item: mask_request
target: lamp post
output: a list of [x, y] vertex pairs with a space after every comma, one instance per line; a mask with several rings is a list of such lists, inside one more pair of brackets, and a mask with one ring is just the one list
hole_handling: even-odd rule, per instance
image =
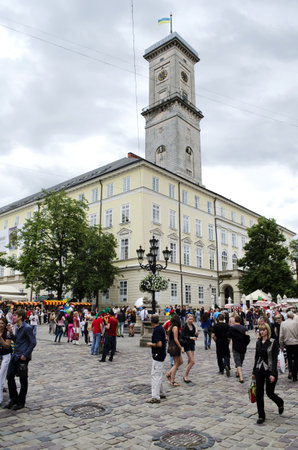
[[[163, 270], [167, 268], [168, 261], [172, 253], [173, 252], [167, 248], [163, 251], [164, 258], [166, 263], [165, 266], [157, 263], [158, 248], [158, 240], [154, 236], [149, 240], [150, 246], [150, 250], [146, 257], [148, 262], [147, 264], [143, 264], [145, 250], [141, 246], [136, 250], [139, 264], [141, 268], [150, 272], [154, 275], [158, 272]], [[152, 290], [152, 313], [154, 314], [156, 310], [155, 291], [156, 290]]]

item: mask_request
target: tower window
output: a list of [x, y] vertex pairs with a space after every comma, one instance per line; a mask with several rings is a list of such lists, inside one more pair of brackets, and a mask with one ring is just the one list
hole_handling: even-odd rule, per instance
[[166, 147], [163, 145], [162, 145], [158, 147], [156, 151], [156, 164], [157, 164], [164, 167], [166, 162], [165, 160], [166, 158]]
[[194, 172], [193, 161], [193, 152], [191, 148], [190, 147], [186, 147], [185, 154], [185, 163], [186, 171], [188, 175], [192, 176]]

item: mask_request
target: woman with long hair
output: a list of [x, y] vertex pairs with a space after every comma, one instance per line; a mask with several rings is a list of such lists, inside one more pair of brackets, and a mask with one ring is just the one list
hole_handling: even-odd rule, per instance
[[170, 385], [174, 387], [181, 385], [175, 382], [175, 378], [178, 367], [183, 364], [183, 360], [181, 354], [185, 352], [179, 341], [181, 324], [179, 316], [176, 315], [171, 318], [170, 325], [168, 332], [168, 353], [172, 356], [174, 360], [174, 364], [170, 370], [166, 375], [166, 376], [170, 382]]
[[3, 388], [6, 375], [9, 364], [11, 357], [11, 338], [10, 334], [7, 329], [8, 322], [4, 315], [0, 319], [0, 356], [1, 360], [0, 375], [0, 405], [3, 400]]
[[72, 342], [75, 346], [76, 345], [79, 343], [80, 329], [80, 323], [79, 316], [77, 311], [76, 310], [73, 314], [73, 321], [72, 338]]
[[58, 339], [59, 344], [60, 343], [62, 335], [63, 335], [63, 329], [65, 321], [65, 315], [63, 311], [60, 311], [56, 319], [55, 318], [56, 327], [56, 331], [55, 341], [56, 343]]
[[191, 382], [188, 377], [189, 373], [191, 369], [195, 364], [194, 357], [195, 346], [195, 342], [198, 336], [198, 332], [195, 327], [194, 322], [194, 317], [192, 314], [188, 314], [186, 319], [186, 323], [183, 327], [181, 332], [182, 344], [186, 353], [188, 358], [186, 370], [183, 379], [186, 384]]
[[279, 414], [282, 414], [284, 410], [284, 401], [274, 392], [278, 377], [278, 358], [279, 348], [278, 343], [275, 339], [271, 339], [271, 327], [266, 323], [259, 326], [259, 338], [256, 344], [255, 359], [252, 375], [252, 378], [256, 380], [256, 395], [258, 414], [257, 424], [261, 424], [265, 421], [264, 398], [264, 383], [266, 386], [266, 394], [278, 407]]
[[130, 317], [129, 334], [130, 337], [133, 337], [134, 335], [134, 330], [136, 322], [136, 312], [133, 310], [131, 310]]

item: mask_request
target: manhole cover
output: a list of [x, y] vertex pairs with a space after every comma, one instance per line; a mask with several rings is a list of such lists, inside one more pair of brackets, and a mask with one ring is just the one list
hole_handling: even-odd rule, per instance
[[151, 392], [151, 386], [147, 384], [133, 384], [128, 386], [127, 386], [126, 390], [131, 392], [135, 394], [150, 394]]
[[67, 408], [63, 411], [68, 415], [70, 415], [75, 417], [86, 418], [90, 418], [99, 417], [107, 414], [110, 413], [111, 409], [98, 404], [88, 403], [90, 404], [84, 404], [74, 405]]
[[215, 441], [211, 436], [205, 433], [181, 429], [180, 430], [176, 430], [165, 433], [163, 433], [157, 437], [153, 438], [154, 441], [159, 441], [154, 443], [161, 447], [168, 449], [191, 450], [189, 449], [198, 450], [208, 448], [213, 446]]

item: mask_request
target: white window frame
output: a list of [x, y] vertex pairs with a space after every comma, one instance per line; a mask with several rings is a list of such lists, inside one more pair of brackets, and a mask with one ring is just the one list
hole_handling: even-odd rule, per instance
[[128, 236], [124, 236], [120, 238], [120, 243], [119, 248], [120, 252], [119, 259], [121, 260], [125, 260], [129, 259], [129, 238]]
[[28, 211], [26, 215], [27, 220], [31, 219], [32, 215], [32, 212], [30, 211]]
[[196, 209], [200, 209], [200, 197], [197, 195], [195, 195], [195, 207]]
[[231, 219], [234, 223], [236, 220], [236, 213], [233, 211], [231, 211]]
[[160, 223], [160, 205], [153, 203], [152, 206], [152, 219], [153, 223], [161, 224]]
[[19, 216], [16, 216], [15, 219], [14, 226], [18, 226], [19, 224], [19, 218], [20, 220]]
[[237, 247], [237, 237], [236, 233], [232, 233], [232, 245], [233, 247]]
[[4, 229], [7, 229], [8, 227], [8, 219], [5, 219], [4, 224]]
[[187, 204], [188, 204], [188, 191], [184, 190], [182, 190], [182, 203]]
[[227, 270], [228, 268], [228, 255], [226, 251], [224, 250], [223, 249], [221, 256], [222, 266], [222, 270]]
[[4, 266], [0, 266], [0, 277], [4, 277], [4, 268], [5, 270]]
[[123, 193], [130, 191], [130, 176], [126, 176], [128, 177], [124, 177], [122, 183], [122, 189]]
[[235, 252], [232, 256], [232, 264], [233, 270], [237, 270], [238, 268], [238, 263], [237, 265], [238, 258], [236, 253]]
[[169, 184], [169, 197], [173, 199], [175, 199], [175, 185], [171, 184]]
[[214, 228], [213, 224], [208, 224], [208, 237], [210, 241], [214, 241]]
[[190, 219], [188, 215], [183, 215], [183, 231], [184, 233], [188, 233], [189, 235], [190, 231]]
[[245, 226], [245, 218], [242, 214], [241, 217], [241, 225]]
[[227, 243], [226, 240], [226, 231], [225, 229], [221, 229], [221, 240], [222, 244], [226, 244]]
[[105, 210], [105, 215], [104, 213], [105, 219], [105, 228], [111, 228], [113, 225], [113, 211], [110, 207], [110, 209]]
[[214, 250], [210, 250], [209, 253], [209, 266], [210, 270], [215, 270], [215, 252]]
[[187, 304], [191, 304], [191, 285], [187, 284], [185, 286], [185, 303]]
[[171, 303], [177, 304], [178, 294], [178, 287], [177, 283], [171, 283], [170, 290], [171, 288], [170, 295], [170, 299]]
[[204, 286], [200, 285], [198, 287], [198, 304], [199, 304], [203, 305], [204, 303]]
[[85, 197], [84, 193], [80, 193], [78, 196], [78, 200], [81, 201], [83, 201]]
[[119, 283], [119, 302], [121, 302], [122, 303], [127, 301], [128, 297], [128, 281], [126, 280], [121, 280]]
[[184, 265], [189, 266], [190, 266], [190, 245], [186, 244], [184, 244], [183, 249], [183, 261]]
[[226, 216], [225, 208], [222, 206], [220, 207], [221, 217], [225, 218]]
[[171, 243], [170, 241], [170, 249], [172, 252], [170, 258], [170, 262], [175, 263], [177, 262], [177, 243], [172, 241]]
[[196, 265], [198, 268], [202, 268], [203, 266], [203, 252], [202, 248], [198, 247], [196, 249]]
[[152, 187], [153, 191], [158, 192], [159, 192], [160, 186], [160, 179], [157, 177], [153, 176], [152, 179]]
[[91, 214], [89, 216], [89, 223], [90, 227], [95, 226], [96, 226], [97, 220], [97, 214], [95, 213]]
[[245, 237], [242, 236], [241, 239], [242, 247], [243, 249], [246, 243], [246, 241]]
[[106, 186], [106, 197], [109, 198], [113, 196], [114, 190], [114, 184], [112, 183], [108, 183]]
[[202, 224], [201, 220], [197, 219], [195, 220], [195, 224], [196, 236], [198, 237], [202, 237]]
[[209, 214], [213, 214], [213, 203], [211, 201], [207, 201], [207, 211]]
[[92, 191], [92, 203], [97, 202], [98, 200], [98, 188], [93, 188]]
[[177, 223], [176, 219], [177, 215], [175, 210], [171, 210], [170, 208], [169, 215], [169, 225], [171, 229], [175, 229], [176, 231], [177, 227]]
[[121, 213], [120, 211], [121, 217], [121, 224], [128, 223], [130, 222], [130, 204], [124, 204], [122, 205], [121, 206]]

